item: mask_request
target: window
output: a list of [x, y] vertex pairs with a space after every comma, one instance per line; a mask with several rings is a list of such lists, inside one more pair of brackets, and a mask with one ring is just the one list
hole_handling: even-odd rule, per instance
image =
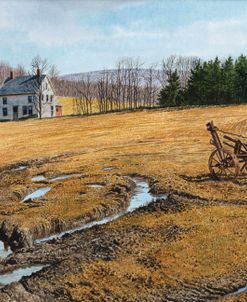
[[41, 97], [42, 101], [44, 100], [44, 96], [43, 93]]
[[7, 105], [7, 97], [3, 97], [3, 105]]
[[46, 90], [48, 90], [48, 84], [46, 82]]
[[50, 102], [54, 101], [53, 100], [53, 95], [51, 95], [50, 98]]
[[51, 117], [53, 117], [54, 113], [54, 106], [51, 106]]
[[27, 106], [24, 106], [22, 107], [23, 115], [27, 115], [28, 111], [28, 110]]
[[2, 111], [3, 112], [3, 116], [8, 116], [8, 108], [3, 108]]
[[33, 99], [33, 97], [32, 96], [28, 96], [28, 103], [32, 103]]
[[46, 95], [46, 102], [50, 101], [49, 100], [49, 95]]
[[28, 115], [33, 115], [33, 107], [32, 106], [28, 106]]

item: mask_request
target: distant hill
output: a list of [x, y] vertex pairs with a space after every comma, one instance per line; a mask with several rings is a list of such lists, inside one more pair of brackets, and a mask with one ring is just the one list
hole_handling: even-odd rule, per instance
[[[117, 69], [111, 69], [109, 70], [102, 70], [87, 72], [77, 73], [67, 74], [59, 76], [59, 79], [63, 80], [74, 81], [79, 81], [85, 79], [89, 76], [91, 80], [92, 81], [97, 82], [105, 73], [114, 74], [117, 72]], [[160, 70], [152, 69], [154, 83], [159, 86], [161, 82], [162, 75], [162, 71]], [[145, 81], [150, 75], [150, 70], [148, 69], [140, 69], [139, 71], [140, 73], [141, 81], [142, 85]]]

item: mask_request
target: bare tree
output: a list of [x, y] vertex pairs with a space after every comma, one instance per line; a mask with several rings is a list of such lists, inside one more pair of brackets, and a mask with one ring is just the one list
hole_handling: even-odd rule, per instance
[[57, 76], [58, 78], [60, 72], [59, 71], [56, 65], [54, 64], [52, 64], [49, 69], [49, 70], [48, 74], [50, 78], [52, 81], [56, 79], [57, 79]]
[[45, 97], [44, 93], [47, 87], [46, 86], [44, 82], [45, 77], [44, 72], [49, 71], [50, 65], [47, 59], [46, 58], [42, 58], [38, 55], [37, 55], [32, 59], [31, 64], [31, 75], [32, 77], [29, 82], [32, 89], [35, 93], [35, 95], [33, 98], [33, 104], [38, 116], [41, 119], [43, 116], [45, 108], [46, 110], [46, 105], [48, 101]]
[[191, 74], [191, 70], [195, 67], [198, 61], [198, 57], [191, 57], [181, 56], [171, 55], [171, 56], [164, 60], [162, 64], [162, 69], [160, 73], [160, 82], [163, 87], [166, 85], [168, 79], [172, 73], [176, 71], [179, 77], [180, 81], [182, 87], [185, 87], [189, 78]]
[[10, 72], [12, 69], [12, 67], [7, 63], [3, 61], [1, 62], [0, 63], [0, 87], [3, 84], [5, 80], [9, 77], [10, 73]]
[[50, 68], [50, 64], [49, 64], [47, 59], [45, 58], [43, 58], [39, 55], [37, 55], [32, 59], [31, 64], [31, 74], [35, 74], [38, 68], [40, 70], [41, 74], [48, 72]]
[[18, 64], [14, 71], [17, 77], [18, 76], [22, 76], [27, 75], [27, 72], [25, 68], [22, 64]]
[[147, 69], [146, 69], [143, 78], [144, 76], [144, 84], [145, 82], [144, 90], [143, 101], [143, 105], [146, 106], [150, 107], [155, 106], [155, 102], [157, 98], [160, 87], [157, 82], [157, 73], [156, 71], [157, 65], [153, 64]]

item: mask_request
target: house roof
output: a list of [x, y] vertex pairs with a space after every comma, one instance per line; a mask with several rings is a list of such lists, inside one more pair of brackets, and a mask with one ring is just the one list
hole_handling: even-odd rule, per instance
[[4, 83], [4, 84], [0, 89], [0, 96], [10, 95], [14, 95], [32, 93], [36, 93], [38, 90], [42, 82], [46, 76], [47, 75], [41, 75], [39, 78], [36, 74], [35, 76], [31, 75], [32, 76], [18, 76], [13, 79], [7, 78]]

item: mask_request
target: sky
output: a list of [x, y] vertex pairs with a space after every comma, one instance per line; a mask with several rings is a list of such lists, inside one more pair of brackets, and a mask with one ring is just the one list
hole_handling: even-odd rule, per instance
[[105, 68], [114, 68], [118, 60], [124, 57], [131, 57], [138, 58], [147, 66], [154, 64], [160, 65], [163, 60], [170, 55], [198, 56], [203, 59], [207, 59], [217, 56], [224, 58], [230, 55], [236, 57], [241, 54], [247, 54], [247, 1], [205, 0], [179, 0], [77, 0], [0, 0], [0, 61], [5, 61], [14, 66], [22, 64], [29, 69], [31, 58], [38, 54], [57, 66], [61, 74], [65, 74], [98, 70]]

